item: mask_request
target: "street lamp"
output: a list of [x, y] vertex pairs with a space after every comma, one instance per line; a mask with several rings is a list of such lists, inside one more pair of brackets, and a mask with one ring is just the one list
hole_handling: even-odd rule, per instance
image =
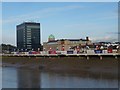
[[17, 49], [14, 49], [14, 53], [15, 51]]
[[23, 52], [23, 49], [20, 50]]
[[58, 52], [58, 47], [56, 49]]
[[27, 52], [27, 49], [24, 50]]
[[43, 50], [45, 51], [45, 47]]
[[65, 49], [64, 45], [63, 47], [62, 45], [62, 51], [66, 50]]
[[69, 47], [69, 51], [71, 48], [72, 47]]
[[40, 48], [38, 48], [38, 51], [40, 51]]

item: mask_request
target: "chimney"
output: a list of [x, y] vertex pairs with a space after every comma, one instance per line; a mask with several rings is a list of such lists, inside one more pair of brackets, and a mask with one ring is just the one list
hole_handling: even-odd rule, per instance
[[86, 37], [86, 40], [89, 41], [89, 37]]

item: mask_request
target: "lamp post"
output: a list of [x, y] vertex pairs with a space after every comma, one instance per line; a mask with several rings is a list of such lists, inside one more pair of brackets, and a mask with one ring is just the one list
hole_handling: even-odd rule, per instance
[[44, 51], [47, 49], [43, 48], [43, 52]]
[[24, 50], [27, 52], [27, 49]]
[[38, 51], [40, 51], [40, 48], [38, 48]]
[[58, 52], [58, 47], [56, 49]]
[[72, 47], [69, 47], [69, 51], [71, 48]]
[[66, 50], [65, 49], [63, 45], [62, 47], [62, 51]]
[[20, 50], [23, 52], [23, 49]]
[[14, 53], [15, 51], [17, 49], [14, 49]]

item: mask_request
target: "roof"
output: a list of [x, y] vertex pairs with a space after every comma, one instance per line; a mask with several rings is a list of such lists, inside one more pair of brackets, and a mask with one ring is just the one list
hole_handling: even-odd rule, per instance
[[85, 39], [57, 39], [59, 40], [49, 41], [46, 43], [52, 43], [60, 41], [67, 41], [65, 40], [72, 41], [88, 41]]
[[85, 39], [60, 39], [61, 41], [65, 40], [72, 41], [88, 41]]
[[88, 41], [85, 39], [67, 39], [70, 41]]
[[25, 25], [40, 25], [40, 23], [34, 22], [24, 22], [18, 25], [17, 26], [17, 27]]
[[55, 40], [53, 41], [48, 41], [47, 43], [57, 42], [59, 40]]
[[52, 33], [48, 38], [53, 39], [55, 39], [55, 37]]

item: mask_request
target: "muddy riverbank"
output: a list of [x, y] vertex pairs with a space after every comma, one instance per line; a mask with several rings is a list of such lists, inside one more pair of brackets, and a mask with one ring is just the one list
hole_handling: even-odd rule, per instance
[[38, 58], [33, 57], [29, 58], [30, 57], [2, 57], [2, 66], [5, 67], [13, 67], [27, 69], [32, 69], [44, 71], [50, 71], [61, 72], [59, 71], [64, 72], [72, 72], [87, 71], [101, 73], [99, 72], [106, 73], [117, 74], [118, 72], [118, 59], [108, 57], [104, 58], [101, 60], [98, 58], [92, 58], [88, 60], [87, 59], [82, 57], [83, 58], [75, 57], [64, 57], [58, 58], [54, 57], [52, 58], [48, 58], [36, 57]]

